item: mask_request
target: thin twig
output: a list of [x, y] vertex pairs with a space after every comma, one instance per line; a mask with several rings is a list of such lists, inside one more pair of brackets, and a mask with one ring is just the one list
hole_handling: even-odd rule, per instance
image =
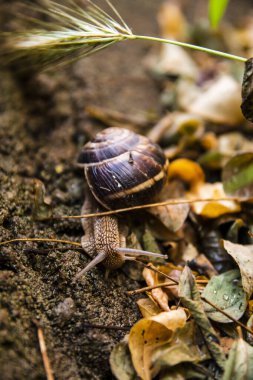
[[165, 201], [147, 204], [135, 206], [119, 209], [102, 212], [79, 215], [58, 216], [56, 215], [52, 217], [48, 218], [49, 219], [61, 220], [62, 219], [75, 219], [90, 218], [99, 216], [103, 216], [116, 214], [126, 212], [155, 207], [168, 205], [191, 204], [202, 202], [211, 202], [228, 201], [243, 202], [248, 201], [252, 201], [253, 198], [230, 197], [223, 197], [221, 198], [211, 198], [203, 199], [197, 198], [189, 200], [190, 199], [172, 199]]
[[68, 244], [73, 245], [78, 247], [82, 247], [80, 243], [67, 240], [56, 239], [46, 238], [16, 238], [14, 239], [9, 240], [1, 242], [0, 241], [0, 245], [4, 245], [16, 242], [37, 242], [50, 242]]
[[54, 380], [53, 372], [51, 367], [47, 352], [46, 345], [42, 328], [40, 327], [38, 327], [37, 331], [40, 349], [42, 357], [45, 370], [47, 378], [47, 380]]
[[115, 110], [111, 110], [103, 107], [95, 106], [87, 106], [85, 109], [86, 113], [91, 117], [103, 122], [104, 124], [111, 125], [115, 125], [115, 123], [120, 124], [118, 123], [124, 124], [142, 127], [142, 128], [146, 126], [148, 122], [147, 118], [142, 116], [138, 116], [130, 114], [126, 114]]
[[239, 338], [243, 339], [243, 337], [242, 330], [240, 326], [237, 326], [236, 328]]
[[132, 326], [117, 326], [109, 325], [93, 324], [82, 324], [82, 327], [89, 328], [101, 329], [110, 330], [118, 330], [129, 331], [129, 328], [130, 330]]
[[127, 291], [126, 294], [129, 295], [133, 295], [141, 293], [158, 288], [164, 287], [167, 286], [176, 286], [177, 284], [169, 282], [165, 282], [165, 283], [158, 284], [154, 286], [149, 286], [134, 290], [130, 291]]
[[177, 285], [180, 283], [168, 275], [164, 273], [159, 270], [152, 264], [151, 263], [147, 264], [146, 264], [141, 261], [137, 259], [135, 261], [140, 263], [145, 267], [148, 269], [149, 269], [165, 277], [170, 280], [175, 284]]
[[[168, 286], [175, 286], [178, 284], [169, 282], [165, 282], [153, 286], [149, 286], [134, 290], [130, 291], [127, 291], [127, 295], [133, 295], [141, 293], [158, 288], [160, 288]], [[208, 280], [196, 280], [196, 283], [199, 284], [204, 284], [208, 283]]]
[[243, 328], [253, 335], [253, 331], [245, 325], [239, 321], [237, 320], [226, 312], [218, 307], [218, 306], [213, 303], [204, 297], [201, 297], [202, 300], [207, 303], [214, 308], [231, 320], [241, 327]]

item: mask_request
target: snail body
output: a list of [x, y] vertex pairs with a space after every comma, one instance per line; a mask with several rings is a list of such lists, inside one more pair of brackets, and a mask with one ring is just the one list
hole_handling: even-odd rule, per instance
[[[82, 247], [93, 259], [90, 263], [75, 276], [75, 280], [79, 278], [85, 273], [94, 267], [99, 263], [102, 262], [107, 272], [118, 268], [122, 266], [126, 260], [135, 260], [135, 257], [143, 255], [154, 257], [165, 257], [161, 254], [141, 250], [126, 248], [126, 242], [127, 228], [122, 224], [116, 216], [109, 215], [111, 216], [100, 216], [90, 219], [82, 218], [82, 224], [85, 234], [81, 240]], [[85, 200], [82, 209], [82, 214], [102, 211], [99, 205], [93, 198], [91, 193], [87, 191]]]
[[152, 202], [157, 197], [166, 181], [168, 166], [168, 162], [161, 148], [145, 137], [123, 128], [109, 128], [97, 134], [94, 140], [85, 144], [80, 153], [78, 160], [78, 165], [84, 167], [85, 176], [89, 187], [93, 195], [100, 204], [107, 209], [112, 209], [129, 207]]
[[[147, 138], [126, 129], [116, 128], [109, 128], [97, 134], [93, 141], [86, 143], [79, 154], [78, 164], [83, 167], [88, 186], [86, 198], [82, 210], [82, 214], [101, 211], [101, 207], [108, 209], [122, 208], [149, 203], [155, 200], [166, 182], [168, 166], [168, 162], [161, 148]], [[164, 257], [164, 255], [140, 250], [126, 248], [126, 231], [120, 224], [117, 216], [102, 216], [91, 219], [82, 219], [82, 223], [85, 233], [81, 241], [82, 248], [94, 258], [86, 267], [77, 274], [76, 279], [101, 262], [108, 270], [120, 268], [126, 260], [135, 260], [135, 257], [141, 255], [157, 257]]]

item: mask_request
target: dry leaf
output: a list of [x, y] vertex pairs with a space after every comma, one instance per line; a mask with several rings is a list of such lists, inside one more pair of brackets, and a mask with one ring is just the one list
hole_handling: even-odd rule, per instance
[[181, 158], [175, 160], [170, 164], [169, 169], [169, 179], [178, 178], [190, 185], [190, 186], [193, 192], [200, 184], [203, 184], [205, 180], [205, 176], [203, 171], [199, 164], [193, 161], [188, 159]]
[[167, 1], [162, 4], [159, 10], [157, 17], [162, 36], [169, 38], [172, 38], [180, 40], [184, 40], [187, 35], [187, 23], [185, 18], [178, 4]]
[[153, 373], [152, 362], [152, 356], [156, 348], [157, 348], [166, 343], [170, 342], [173, 338], [176, 330], [185, 326], [186, 320], [186, 315], [183, 309], [180, 309], [161, 313], [154, 317], [142, 319], [135, 324], [130, 331], [129, 340], [129, 347], [131, 354], [133, 364], [137, 373], [142, 380], [151, 380], [157, 373]]
[[191, 205], [192, 210], [195, 214], [200, 215], [207, 218], [216, 218], [222, 215], [232, 213], [239, 212], [241, 209], [240, 204], [237, 202], [228, 200], [220, 201], [215, 201], [215, 199], [219, 198], [226, 198], [223, 187], [222, 183], [216, 182], [218, 183], [211, 184], [209, 183], [201, 184], [196, 188], [194, 192], [188, 192], [186, 196], [190, 199], [196, 198], [205, 199], [205, 198], [210, 199], [214, 199], [214, 201], [203, 202], [197, 202]]
[[148, 212], [160, 220], [164, 225], [166, 227], [171, 231], [174, 232], [178, 231], [183, 225], [189, 213], [189, 209], [190, 209], [188, 204], [179, 204], [177, 205], [170, 205], [160, 206], [153, 208], [148, 209]]
[[177, 365], [182, 362], [188, 362], [197, 363], [201, 361], [210, 358], [203, 354], [199, 348], [196, 344], [196, 333], [197, 335], [196, 326], [193, 320], [187, 323], [184, 327], [179, 329], [174, 339], [169, 343], [157, 348], [153, 355], [153, 365], [157, 368], [157, 372], [161, 370], [169, 367], [173, 367]]
[[241, 338], [235, 341], [230, 351], [228, 360], [226, 362], [225, 368], [225, 372], [222, 380], [252, 380], [253, 376], [253, 348]]
[[227, 252], [231, 255], [238, 265], [241, 273], [243, 287], [249, 298], [253, 291], [253, 245], [248, 245], [244, 246], [240, 244], [235, 244], [226, 240], [222, 241], [223, 246]]
[[241, 99], [241, 95], [240, 93], [241, 89], [240, 85], [233, 77], [226, 74], [222, 74], [205, 89], [206, 90], [200, 92], [199, 96], [187, 107], [187, 111], [193, 113], [202, 117], [206, 120], [215, 123], [230, 125], [237, 125], [243, 121], [243, 116], [240, 107]]
[[[158, 304], [160, 306], [162, 310], [169, 311], [170, 309], [168, 304], [169, 300], [169, 299], [168, 295], [164, 292], [162, 288], [158, 288], [156, 289], [152, 289], [151, 292], [153, 298]], [[146, 267], [143, 271], [143, 276], [148, 286], [156, 286], [158, 283], [158, 279], [156, 273], [151, 270], [147, 268]]]
[[138, 300], [137, 299], [137, 304], [143, 317], [146, 318], [148, 318], [156, 315], [160, 313], [161, 313], [162, 310], [149, 298], [143, 298]]

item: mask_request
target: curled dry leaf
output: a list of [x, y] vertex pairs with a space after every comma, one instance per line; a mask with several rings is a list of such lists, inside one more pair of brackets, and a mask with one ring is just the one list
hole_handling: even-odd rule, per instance
[[245, 68], [242, 86], [242, 102], [241, 106], [242, 112], [245, 118], [250, 121], [253, 122], [253, 80], [252, 82], [253, 76], [253, 58], [249, 58], [246, 62], [245, 64]]
[[248, 245], [244, 246], [240, 244], [235, 244], [227, 240], [223, 240], [222, 243], [223, 246], [230, 256], [231, 255], [238, 265], [239, 267], [242, 279], [242, 283], [244, 290], [250, 299], [250, 297], [253, 291], [253, 245]]
[[[241, 283], [241, 279], [239, 270], [231, 270], [220, 275], [212, 277], [203, 292], [202, 296], [214, 304], [219, 308], [224, 311], [232, 317], [237, 320], [241, 318], [245, 311], [247, 306], [247, 299], [246, 294], [242, 288]], [[207, 314], [209, 318], [215, 321], [222, 323], [230, 323], [233, 321], [207, 303], [204, 303], [204, 307]]]
[[225, 368], [225, 372], [223, 376], [222, 380], [252, 380], [253, 368], [253, 348], [241, 338], [235, 341], [230, 351], [228, 360], [226, 361]]
[[144, 298], [137, 300], [137, 304], [143, 317], [146, 318], [148, 318], [154, 316], [158, 314], [162, 311], [150, 298]]
[[214, 199], [226, 198], [226, 194], [224, 192], [222, 183], [217, 182], [213, 184], [205, 183], [205, 175], [200, 165], [188, 159], [177, 159], [171, 163], [169, 170], [169, 178], [179, 178], [190, 185], [190, 192], [187, 193], [187, 197], [190, 199], [196, 198], [203, 199], [207, 198], [215, 200], [206, 202], [197, 202], [191, 205], [193, 212], [198, 215], [208, 218], [216, 218], [225, 214], [239, 212], [241, 208], [238, 202], [232, 201], [219, 201]]
[[208, 359], [209, 357], [202, 353], [198, 346], [196, 344], [196, 336], [197, 332], [195, 323], [192, 321], [190, 321], [182, 328], [178, 330], [174, 340], [168, 344], [162, 346], [157, 348], [154, 353], [153, 358], [154, 365], [160, 369], [165, 369], [169, 367], [173, 367], [183, 362], [188, 362], [197, 363], [204, 359]]
[[235, 195], [243, 197], [249, 197], [249, 198], [253, 196], [253, 155], [252, 151], [247, 153], [243, 153], [235, 156], [228, 161], [223, 169], [222, 174], [222, 180], [225, 192], [231, 195]]
[[156, 368], [154, 370], [152, 359], [155, 350], [162, 345], [171, 342], [177, 329], [185, 326], [186, 320], [186, 315], [183, 309], [179, 308], [179, 309], [168, 312], [161, 313], [156, 316], [139, 320], [131, 329], [129, 337], [129, 347], [131, 354], [134, 367], [137, 373], [142, 380], [150, 380], [158, 373]]
[[222, 183], [217, 182], [213, 184], [207, 183], [201, 184], [196, 188], [194, 192], [188, 192], [187, 196], [190, 199], [195, 198], [206, 199], [204, 198], [210, 199], [214, 199], [213, 201], [203, 202], [198, 202], [194, 203], [191, 207], [194, 213], [202, 216], [208, 218], [216, 218], [222, 215], [227, 214], [239, 212], [241, 208], [239, 203], [234, 201], [226, 200], [223, 201], [219, 200], [214, 200], [218, 198], [226, 198], [226, 195], [224, 191]]
[[205, 175], [200, 165], [193, 161], [188, 159], [182, 158], [174, 160], [170, 165], [169, 168], [169, 179], [178, 178], [190, 185], [191, 190], [194, 191], [199, 185], [204, 183], [205, 181]]
[[[157, 289], [152, 289], [151, 292], [152, 297], [157, 304], [161, 307], [162, 310], [169, 311], [170, 309], [168, 304], [169, 300], [169, 298], [166, 292], [164, 292], [162, 288], [155, 288]], [[156, 273], [151, 270], [147, 268], [146, 267], [143, 271], [143, 276], [148, 286], [156, 286], [158, 283], [158, 278]]]

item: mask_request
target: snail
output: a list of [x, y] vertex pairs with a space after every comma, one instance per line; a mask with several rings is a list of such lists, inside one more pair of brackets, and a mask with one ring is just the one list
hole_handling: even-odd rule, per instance
[[78, 165], [84, 167], [85, 177], [90, 190], [94, 197], [101, 205], [107, 209], [114, 209], [128, 207], [152, 202], [157, 197], [166, 181], [168, 168], [168, 162], [162, 150], [158, 145], [151, 142], [148, 138], [126, 129], [113, 127], [99, 132], [93, 140], [84, 145], [78, 158]]
[[[78, 165], [84, 168], [85, 177], [90, 191], [87, 195], [82, 210], [82, 214], [98, 211], [102, 207], [106, 209], [112, 209], [128, 207], [152, 202], [157, 198], [167, 179], [168, 162], [161, 148], [145, 137], [126, 129], [112, 127], [98, 133], [93, 140], [84, 145], [78, 158]], [[135, 260], [136, 256], [142, 255], [158, 257], [164, 257], [164, 255], [140, 250], [131, 249], [126, 247], [126, 232], [116, 216], [104, 216], [94, 218], [94, 220], [82, 219], [82, 223], [85, 234], [82, 238], [81, 243], [83, 249], [95, 258], [82, 270], [75, 276], [78, 278], [101, 261], [108, 270], [119, 268], [126, 260]]]
[[[88, 187], [85, 200], [82, 209], [82, 214], [98, 212], [108, 209], [125, 208], [132, 206], [150, 203], [156, 199], [163, 188], [167, 178], [168, 162], [161, 148], [145, 137], [125, 129], [117, 128], [109, 128], [97, 134], [94, 140], [83, 146], [78, 159], [78, 165], [84, 168], [85, 175]], [[126, 246], [127, 227], [114, 215], [107, 216], [97, 216], [91, 219], [82, 218], [82, 224], [85, 234], [82, 238], [80, 243], [70, 241], [48, 238], [15, 238], [0, 243], [2, 245], [22, 241], [32, 241], [55, 242], [80, 246], [94, 259], [73, 278], [77, 279], [102, 261], [107, 271], [121, 267], [126, 260], [134, 260], [141, 255], [164, 258], [163, 254], [128, 248]]]

